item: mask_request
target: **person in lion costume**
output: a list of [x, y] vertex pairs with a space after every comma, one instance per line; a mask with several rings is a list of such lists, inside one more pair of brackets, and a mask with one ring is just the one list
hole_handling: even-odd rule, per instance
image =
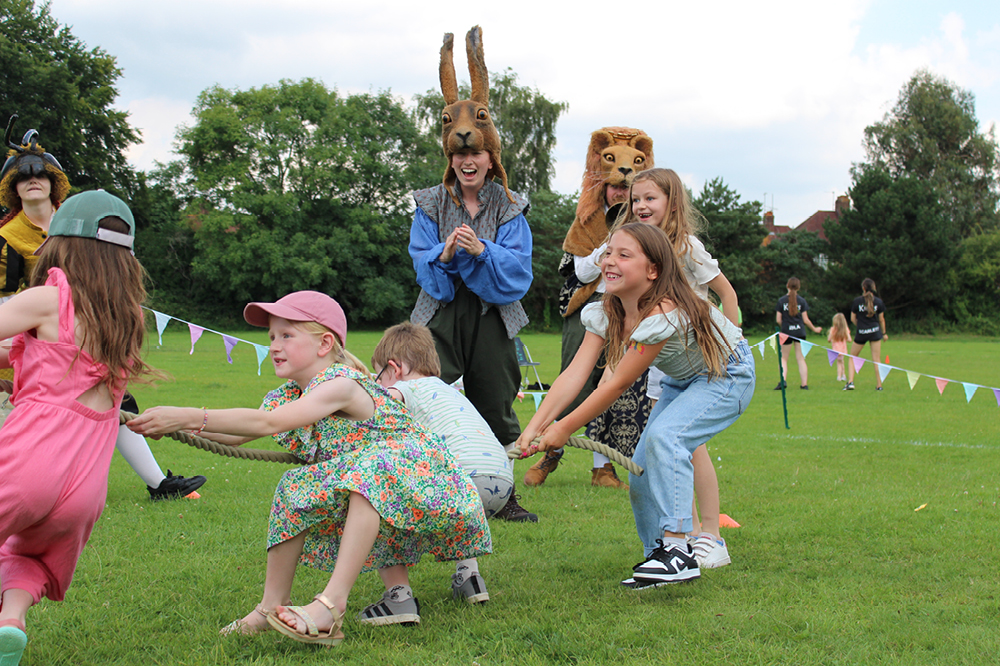
[[[625, 127], [605, 127], [592, 133], [587, 153], [585, 170], [575, 218], [565, 237], [559, 271], [566, 279], [559, 296], [560, 314], [564, 317], [562, 338], [561, 371], [566, 371], [583, 340], [585, 331], [579, 319], [582, 306], [601, 297], [603, 288], [596, 251], [604, 245], [622, 203], [627, 205], [629, 187], [637, 172], [653, 167], [653, 141], [643, 130]], [[651, 406], [645, 397], [646, 379], [645, 373], [634, 388], [627, 390], [611, 409], [588, 427], [586, 436], [629, 455], [633, 452]], [[597, 486], [628, 488], [618, 478], [610, 461], [601, 454], [594, 454], [591, 484]], [[538, 486], [556, 468], [564, 451], [549, 452], [525, 473], [525, 485]], [[603, 371], [603, 361], [593, 372], [578, 396], [563, 413], [570, 413], [594, 390]]]

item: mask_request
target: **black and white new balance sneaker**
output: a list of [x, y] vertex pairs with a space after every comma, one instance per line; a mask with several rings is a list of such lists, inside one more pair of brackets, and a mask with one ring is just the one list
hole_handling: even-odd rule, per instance
[[633, 577], [622, 581], [622, 585], [634, 589], [642, 589], [692, 580], [700, 577], [700, 568], [690, 545], [679, 546], [674, 544], [666, 548], [661, 540], [657, 540], [659, 546], [650, 554], [649, 558], [633, 567]]

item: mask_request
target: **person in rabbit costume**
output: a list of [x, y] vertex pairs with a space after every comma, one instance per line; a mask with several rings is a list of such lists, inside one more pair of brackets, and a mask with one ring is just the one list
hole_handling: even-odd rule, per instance
[[[430, 328], [442, 364], [441, 379], [450, 384], [463, 376], [466, 395], [504, 446], [512, 445], [521, 433], [513, 405], [521, 379], [513, 339], [528, 320], [520, 301], [532, 282], [532, 238], [525, 216], [529, 206], [525, 198], [510, 191], [502, 164], [500, 140], [489, 111], [489, 84], [480, 27], [476, 26], [465, 36], [471, 82], [471, 99], [459, 100], [453, 57], [454, 34], [446, 33], [440, 53], [440, 79], [445, 105], [442, 114], [442, 145], [448, 162], [440, 185], [414, 192], [416, 208], [408, 247], [421, 291], [410, 318], [415, 323]], [[494, 517], [517, 521], [537, 521], [537, 516], [522, 509], [513, 490], [507, 504]]]

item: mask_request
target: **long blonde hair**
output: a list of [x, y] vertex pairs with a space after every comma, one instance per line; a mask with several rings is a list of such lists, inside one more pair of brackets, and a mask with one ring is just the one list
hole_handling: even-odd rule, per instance
[[[128, 248], [94, 239], [69, 236], [55, 236], [47, 239], [32, 276], [31, 286], [44, 285], [50, 268], [60, 268], [65, 274], [71, 289], [76, 318], [82, 332], [81, 349], [86, 348], [94, 360], [105, 365], [107, 370], [103, 380], [111, 391], [123, 390], [128, 382], [141, 380], [145, 375], [160, 375], [144, 362], [141, 355], [145, 332], [142, 305], [146, 297], [145, 282], [148, 276], [141, 265]], [[129, 233], [129, 226], [118, 217], [107, 217], [99, 222], [98, 227], [125, 234]]]
[[[687, 281], [673, 252], [666, 233], [657, 227], [643, 223], [634, 222], [622, 225], [614, 233], [626, 233], [638, 243], [644, 255], [657, 268], [657, 276], [645, 293], [638, 299], [639, 322], [651, 315], [664, 299], [672, 301], [689, 324], [684, 337], [693, 334], [701, 352], [710, 377], [722, 376], [725, 371], [725, 360], [732, 352], [719, 326], [712, 320], [709, 303], [697, 295]], [[603, 299], [603, 307], [608, 322], [605, 353], [608, 365], [613, 369], [623, 357], [631, 331], [625, 331], [625, 309], [621, 299], [607, 292]]]
[[846, 318], [843, 313], [838, 312], [833, 317], [829, 338], [830, 342], [846, 342], [850, 336], [850, 332], [848, 327]]
[[702, 217], [692, 205], [686, 189], [677, 173], [673, 169], [653, 168], [639, 172], [634, 178], [629, 191], [628, 202], [620, 214], [612, 233], [626, 223], [640, 221], [631, 212], [632, 192], [636, 184], [646, 181], [652, 182], [667, 198], [668, 208], [663, 220], [657, 225], [667, 236], [669, 243], [677, 257], [683, 257], [691, 251], [690, 236], [698, 236], [702, 226]]

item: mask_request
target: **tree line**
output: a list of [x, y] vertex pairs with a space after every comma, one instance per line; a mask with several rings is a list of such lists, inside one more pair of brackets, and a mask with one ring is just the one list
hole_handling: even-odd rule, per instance
[[[407, 246], [413, 206], [410, 192], [439, 183], [446, 165], [440, 144], [440, 94], [432, 89], [410, 104], [386, 91], [346, 96], [316, 80], [283, 81], [243, 90], [214, 86], [200, 93], [193, 110], [194, 122], [176, 133], [176, 159], [139, 173], [125, 161], [125, 150], [140, 139], [125, 114], [112, 108], [121, 71], [103, 48], [88, 49], [52, 17], [47, 4], [36, 6], [32, 0], [0, 0], [0, 94], [6, 115], [15, 112], [40, 131], [46, 149], [58, 157], [76, 190], [104, 187], [132, 202], [137, 221], [137, 254], [151, 275], [153, 307], [177, 316], [222, 325], [235, 324], [247, 300], [271, 300], [297, 288], [324, 291], [340, 299], [354, 325], [380, 326], [406, 319], [418, 293]], [[971, 94], [946, 80], [921, 70], [904, 86], [894, 108], [864, 131], [865, 161], [852, 166], [851, 210], [824, 228], [829, 241], [796, 229], [765, 244], [761, 202], [744, 200], [719, 177], [711, 180], [691, 199], [705, 219], [704, 241], [738, 292], [746, 326], [772, 329], [775, 303], [790, 275], [800, 277], [816, 323], [826, 326], [835, 311], [847, 308], [865, 276], [875, 279], [896, 329], [1000, 332], [1000, 245], [998, 151], [993, 129], [980, 130]], [[514, 71], [491, 73], [491, 101], [511, 187], [530, 198], [529, 222], [534, 238], [534, 283], [523, 303], [535, 328], [553, 330], [562, 326], [556, 309], [562, 239], [574, 216], [576, 196], [551, 192], [556, 123], [568, 106], [518, 82]]]

